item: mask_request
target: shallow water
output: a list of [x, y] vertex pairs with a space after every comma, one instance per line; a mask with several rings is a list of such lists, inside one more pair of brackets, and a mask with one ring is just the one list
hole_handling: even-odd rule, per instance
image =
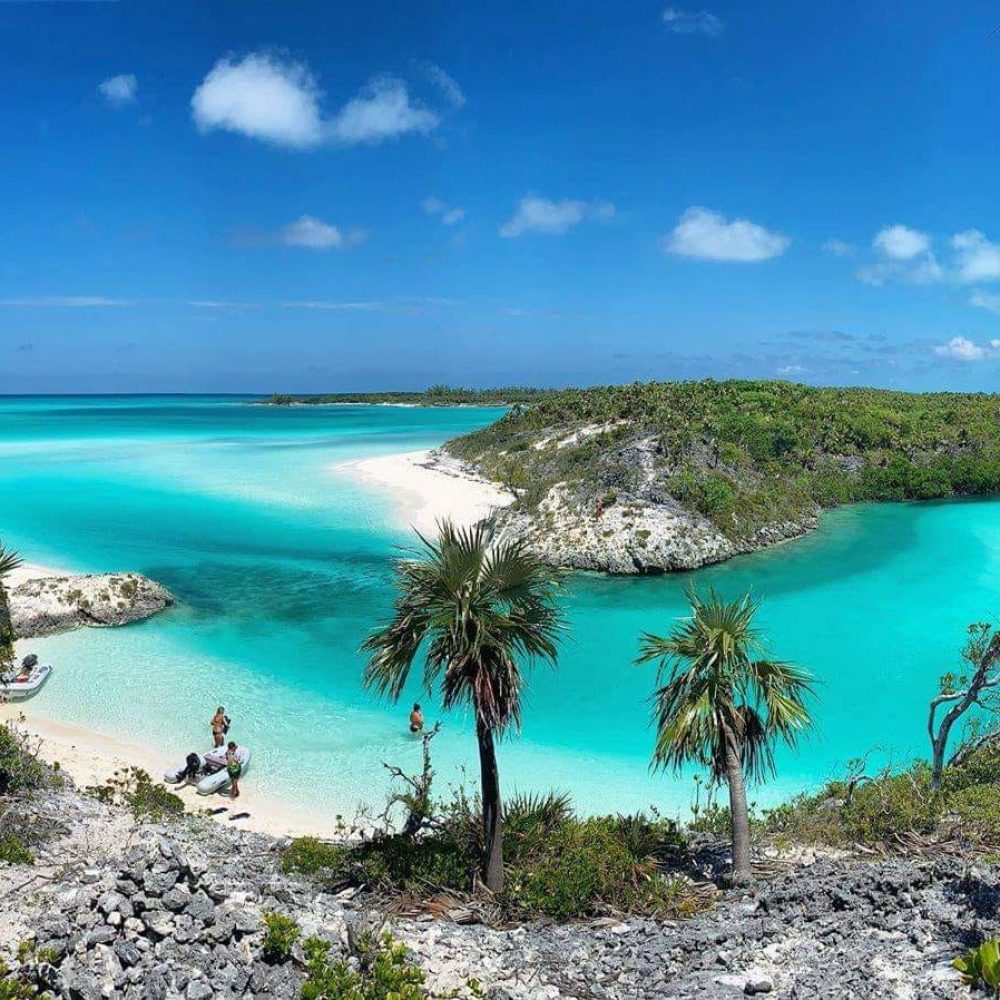
[[[358, 644], [390, 604], [391, 557], [407, 536], [395, 526], [389, 500], [332, 472], [330, 465], [357, 457], [429, 447], [496, 418], [499, 410], [380, 407], [263, 408], [234, 397], [47, 397], [0, 399], [0, 537], [35, 561], [81, 570], [136, 569], [168, 585], [180, 599], [178, 607], [146, 623], [117, 630], [82, 630], [36, 643], [58, 672], [31, 705], [34, 712], [182, 754], [201, 745], [214, 705], [224, 703], [235, 722], [234, 735], [256, 751], [250, 779], [265, 792], [322, 813], [351, 812], [358, 799], [378, 803], [387, 783], [382, 761], [417, 767], [420, 745], [405, 731], [407, 709], [379, 704], [361, 689]], [[589, 810], [629, 810], [654, 804], [671, 814], [690, 802], [691, 779], [649, 774], [651, 668], [632, 665], [642, 630], [665, 631], [684, 608], [684, 587], [712, 584], [731, 595], [750, 587], [764, 602], [762, 618], [774, 655], [807, 665], [819, 679], [815, 732], [797, 752], [780, 752], [778, 779], [752, 796], [762, 803], [825, 780], [864, 752], [901, 761], [924, 751], [926, 707], [940, 673], [954, 667], [968, 622], [993, 618], [1000, 582], [1000, 503], [865, 506], [833, 512], [805, 539], [695, 573], [650, 579], [610, 579], [581, 574], [571, 576], [565, 600], [571, 628], [556, 671], [537, 669], [531, 678], [522, 736], [500, 748], [506, 790], [560, 788]], [[469, 718], [451, 715], [433, 748], [441, 783], [477, 773]], [[407, 697], [423, 701], [431, 721], [439, 712], [414, 679]]]

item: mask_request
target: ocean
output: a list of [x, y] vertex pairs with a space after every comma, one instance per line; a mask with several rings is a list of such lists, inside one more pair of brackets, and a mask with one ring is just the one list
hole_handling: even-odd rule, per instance
[[[215, 705], [225, 704], [237, 737], [255, 752], [247, 784], [318, 817], [352, 816], [359, 802], [379, 808], [389, 787], [386, 763], [419, 770], [420, 744], [406, 730], [410, 701], [422, 701], [428, 720], [445, 724], [433, 747], [439, 789], [478, 777], [475, 741], [467, 713], [443, 714], [415, 677], [400, 706], [377, 701], [361, 687], [360, 642], [390, 608], [393, 560], [412, 539], [397, 523], [390, 499], [333, 470], [332, 465], [362, 457], [427, 448], [498, 418], [496, 409], [347, 406], [270, 408], [236, 396], [0, 397], [0, 538], [30, 560], [79, 571], [136, 570], [164, 583], [179, 598], [176, 608], [146, 622], [115, 630], [85, 629], [32, 643], [57, 669], [31, 712], [150, 746], [173, 759], [204, 746]], [[521, 735], [503, 741], [499, 754], [503, 791], [565, 790], [583, 811], [629, 811], [654, 806], [667, 815], [684, 815], [692, 801], [692, 774], [650, 773], [650, 700], [655, 670], [633, 665], [642, 631], [666, 632], [685, 608], [685, 587], [712, 585], [731, 596], [750, 588], [763, 602], [761, 617], [772, 655], [800, 663], [816, 675], [815, 730], [795, 752], [779, 751], [777, 778], [749, 796], [761, 806], [839, 775], [849, 759], [869, 755], [872, 767], [926, 754], [926, 709], [941, 673], [956, 668], [967, 623], [994, 618], [1000, 586], [1000, 503], [971, 502], [867, 505], [827, 513], [818, 530], [802, 540], [691, 573], [638, 579], [569, 574], [565, 602], [570, 627], [556, 670], [540, 667], [531, 672]]]

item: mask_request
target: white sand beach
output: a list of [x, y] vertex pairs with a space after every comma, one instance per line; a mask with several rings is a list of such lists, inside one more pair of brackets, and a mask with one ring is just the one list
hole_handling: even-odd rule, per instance
[[507, 506], [514, 498], [497, 484], [476, 476], [463, 467], [458, 461], [427, 450], [361, 459], [332, 466], [334, 472], [350, 476], [367, 486], [382, 490], [390, 494], [402, 526], [414, 528], [423, 533], [433, 532], [438, 519], [448, 518], [458, 525], [469, 526], [485, 518], [496, 508]]

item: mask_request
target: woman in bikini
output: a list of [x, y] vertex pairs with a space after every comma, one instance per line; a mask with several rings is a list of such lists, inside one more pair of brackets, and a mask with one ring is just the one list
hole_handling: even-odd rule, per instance
[[224, 706], [219, 706], [210, 723], [212, 733], [215, 747], [222, 747], [224, 742], [224, 738], [229, 726], [229, 720], [225, 713]]

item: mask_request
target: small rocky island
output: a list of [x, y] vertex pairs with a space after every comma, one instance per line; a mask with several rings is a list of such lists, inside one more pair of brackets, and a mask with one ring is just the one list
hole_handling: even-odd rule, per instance
[[539, 392], [488, 427], [448, 442], [444, 450], [472, 472], [504, 485], [517, 499], [495, 515], [503, 532], [528, 539], [534, 551], [550, 564], [622, 574], [642, 574], [696, 568], [805, 534], [816, 525], [822, 510], [848, 503], [921, 500], [990, 495], [1000, 493], [1000, 397], [989, 394], [922, 394], [860, 388], [817, 388], [777, 381], [709, 381], [652, 383]]
[[21, 638], [33, 638], [86, 626], [106, 627], [123, 625], [148, 618], [160, 612], [173, 603], [173, 596], [161, 585], [139, 574], [121, 573], [45, 576], [28, 579], [13, 588], [9, 595], [11, 618], [15, 634]]

